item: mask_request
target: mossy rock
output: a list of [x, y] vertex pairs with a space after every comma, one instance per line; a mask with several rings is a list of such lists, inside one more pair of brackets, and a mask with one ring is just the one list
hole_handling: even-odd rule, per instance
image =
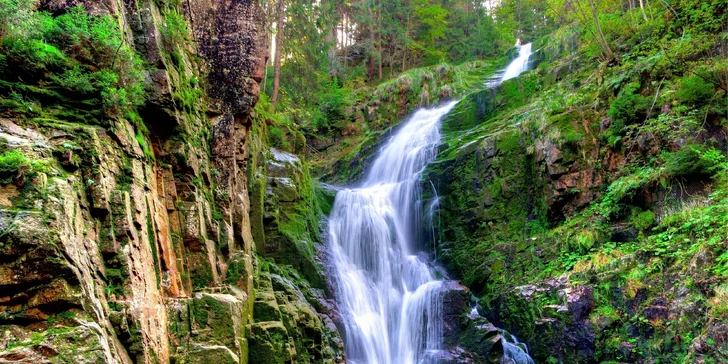
[[283, 324], [277, 321], [255, 323], [249, 326], [250, 337], [248, 338], [249, 346], [249, 362], [261, 364], [282, 364], [294, 362], [296, 355], [295, 348], [290, 344], [288, 332]]

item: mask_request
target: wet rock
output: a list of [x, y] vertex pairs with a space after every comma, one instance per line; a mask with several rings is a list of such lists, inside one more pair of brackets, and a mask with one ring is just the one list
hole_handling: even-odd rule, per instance
[[459, 337], [463, 327], [462, 319], [463, 313], [469, 312], [469, 301], [470, 293], [469, 289], [461, 285], [455, 281], [444, 281], [442, 288], [442, 296], [443, 338], [452, 338]]
[[567, 291], [567, 302], [568, 310], [577, 321], [584, 320], [590, 315], [594, 308], [593, 291], [592, 286], [578, 286]]
[[195, 343], [223, 346], [235, 353], [240, 353], [239, 337], [244, 337], [244, 326], [248, 318], [247, 303], [247, 297], [242, 293], [236, 296], [224, 294], [197, 293], [191, 301], [191, 315], [193, 339]]
[[192, 344], [190, 349], [185, 358], [185, 363], [198, 364], [212, 363], [219, 364], [240, 364], [240, 357], [226, 346], [220, 346], [197, 344]]
[[55, 326], [52, 331], [38, 333], [28, 330], [15, 327], [10, 331], [6, 331], [0, 339], [0, 363], [54, 363], [60, 360], [82, 364], [110, 363], [108, 349], [104, 337], [100, 335], [98, 326], [94, 324], [77, 326]]
[[292, 362], [297, 358], [295, 348], [289, 340], [288, 332], [282, 323], [278, 321], [272, 321], [270, 322], [263, 322], [255, 323], [250, 325], [249, 349], [249, 357], [254, 359], [256, 363], [267, 364], [274, 364]]
[[271, 192], [269, 193], [273, 196], [277, 197], [279, 202], [295, 202], [299, 196], [296, 185], [294, 183], [290, 178], [271, 178], [270, 181]]
[[237, 1], [230, 3], [219, 0], [193, 0], [185, 8], [187, 18], [194, 18], [192, 29], [199, 52], [203, 59], [208, 72], [206, 85], [215, 85], [206, 90], [212, 102], [211, 109], [217, 113], [247, 114], [257, 102], [259, 90], [258, 82], [262, 80], [267, 52], [266, 32], [263, 26], [262, 11], [256, 1]]
[[254, 307], [254, 319], [257, 321], [281, 321], [281, 314], [275, 295], [273, 291], [257, 291]]

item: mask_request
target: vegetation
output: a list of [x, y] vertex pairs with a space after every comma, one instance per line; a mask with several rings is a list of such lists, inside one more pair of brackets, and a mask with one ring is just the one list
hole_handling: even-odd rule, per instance
[[[0, 61], [0, 72], [1, 76], [0, 91], [2, 108], [0, 112], [7, 116], [23, 115], [29, 117], [65, 118], [90, 124], [103, 124], [106, 117], [122, 116], [129, 111], [134, 111], [144, 100], [143, 75], [141, 61], [124, 43], [117, 23], [109, 16], [89, 16], [82, 7], [71, 8], [65, 13], [54, 17], [50, 13], [33, 11], [33, 2], [25, 0], [2, 0], [0, 4]], [[105, 115], [98, 113], [97, 109], [103, 109]], [[66, 109], [79, 110], [70, 114]]]
[[[502, 85], [494, 100], [486, 91], [468, 95], [444, 121], [445, 147], [426, 177], [437, 185], [442, 205], [437, 257], [482, 299], [484, 313], [527, 342], [537, 362], [571, 362], [608, 361], [631, 362], [720, 362], [725, 342], [715, 335], [725, 324], [724, 298], [727, 190], [726, 135], [728, 108], [725, 23], [728, 4], [722, 1], [649, 3], [599, 2], [596, 7], [599, 24], [594, 23], [590, 1], [550, 2], [545, 15], [546, 38], [534, 42], [536, 69]], [[569, 296], [571, 300], [582, 299], [592, 307], [582, 319], [562, 297], [584, 289], [592, 293]], [[521, 293], [531, 285], [539, 288], [531, 297]], [[594, 337], [580, 331], [584, 323], [594, 332]], [[564, 337], [574, 338], [578, 347], [564, 342]]]
[[[61, 224], [45, 210], [48, 200], [64, 202], [73, 209], [73, 234], [97, 234], [106, 299], [121, 340], [132, 354], [143, 354], [142, 333], [127, 316], [133, 293], [123, 244], [146, 235], [158, 290], [191, 297], [198, 291], [224, 294], [219, 281], [247, 289], [249, 275], [286, 277], [315, 302], [314, 292], [328, 287], [318, 260], [322, 215], [330, 213], [336, 193], [317, 184], [315, 177], [342, 184], [358, 179], [387, 133], [417, 108], [459, 99], [453, 111], [443, 120], [441, 151], [425, 175], [425, 199], [435, 186], [440, 197], [439, 230], [425, 246], [435, 246], [437, 260], [480, 299], [482, 314], [527, 342], [537, 362], [723, 362], [728, 348], [728, 103], [728, 3], [724, 0], [547, 0], [444, 0], [262, 1], [272, 54], [249, 131], [247, 115], [218, 119], [219, 110], [206, 110], [203, 90], [215, 89], [200, 72], [189, 25], [180, 2], [155, 2], [154, 20], [160, 36], [158, 64], [145, 64], [128, 40], [132, 38], [122, 20], [77, 6], [50, 12], [29, 0], [0, 0], [0, 117], [46, 137], [75, 140], [49, 147], [21, 138], [0, 138], [0, 182], [8, 208], [42, 211], [45, 225]], [[231, 319], [227, 309], [210, 294], [187, 306], [192, 323], [220, 338], [237, 335], [231, 325], [214, 322]], [[533, 42], [532, 70], [491, 89], [484, 83], [515, 56], [515, 43]], [[164, 70], [170, 81], [168, 100], [152, 100], [145, 88], [145, 77]], [[225, 184], [249, 192], [252, 242], [242, 224], [240, 201]], [[79, 204], [51, 194], [43, 188], [54, 177], [79, 193]], [[58, 311], [33, 324], [56, 325], [76, 322], [75, 311]], [[289, 165], [271, 167], [271, 147], [302, 157]], [[125, 217], [142, 211], [126, 205], [141, 198], [148, 199], [146, 227]], [[233, 147], [217, 144], [219, 135], [229, 132], [251, 139]], [[174, 211], [170, 246], [163, 246], [164, 211]], [[239, 251], [242, 239], [256, 245], [259, 266]], [[39, 345], [48, 335], [40, 333], [14, 346]], [[112, 158], [102, 152], [125, 142], [131, 142]], [[12, 252], [5, 257], [13, 263], [26, 252]], [[238, 177], [248, 181], [247, 190], [238, 185]], [[220, 131], [231, 120], [242, 124]], [[164, 193], [165, 202], [148, 197]], [[76, 257], [59, 254], [58, 262]]]

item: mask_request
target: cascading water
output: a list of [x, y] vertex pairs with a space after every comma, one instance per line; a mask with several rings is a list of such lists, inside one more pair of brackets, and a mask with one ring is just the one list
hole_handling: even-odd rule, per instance
[[345, 317], [347, 353], [348, 361], [358, 363], [417, 363], [426, 350], [438, 350], [440, 341], [439, 299], [437, 292], [441, 285], [434, 277], [427, 264], [415, 255], [414, 239], [418, 217], [414, 208], [419, 198], [419, 174], [436, 155], [440, 138], [439, 121], [456, 103], [451, 102], [439, 108], [417, 111], [384, 148], [376, 160], [361, 188], [343, 190], [337, 194], [329, 224], [333, 260], [337, 275], [338, 297], [340, 308]]
[[[335, 270], [338, 305], [344, 319], [348, 362], [354, 363], [407, 364], [427, 361], [428, 354], [441, 349], [442, 339], [441, 295], [442, 281], [436, 280], [431, 268], [417, 252], [416, 236], [420, 229], [420, 173], [436, 156], [440, 139], [439, 120], [456, 105], [454, 101], [433, 109], [420, 109], [405, 123], [380, 152], [366, 178], [359, 188], [341, 190], [337, 195], [329, 221], [329, 231], [332, 262]], [[518, 68], [518, 73], [526, 71], [526, 63]]]
[[529, 63], [532, 52], [532, 44], [528, 43], [519, 47], [519, 56], [509, 64], [505, 71], [501, 80], [501, 82], [507, 80], [517, 77], [523, 72], [529, 69]]

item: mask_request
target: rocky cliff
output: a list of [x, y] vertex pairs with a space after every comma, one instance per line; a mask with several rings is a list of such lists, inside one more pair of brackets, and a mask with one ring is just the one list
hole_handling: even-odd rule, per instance
[[337, 314], [327, 298], [328, 288], [315, 246], [318, 238], [318, 210], [307, 168], [296, 156], [269, 148], [265, 120], [254, 111], [267, 52], [261, 12], [256, 1], [86, 1], [3, 2], [0, 56], [0, 132], [2, 181], [0, 203], [0, 362], [149, 363], [185, 362], [254, 363], [343, 362], [342, 344], [334, 320]]
[[[559, 363], [596, 362], [721, 362], [726, 360], [725, 262], [726, 246], [727, 111], [725, 81], [725, 43], [715, 37], [705, 37], [707, 49], [723, 49], [723, 53], [697, 48], [680, 53], [671, 63], [651, 64], [648, 56], [635, 58], [625, 52], [620, 65], [597, 64], [580, 55], [574, 33], [565, 30], [534, 43], [536, 69], [503, 83], [498, 89], [473, 93], [463, 99], [443, 121], [444, 140], [439, 156], [424, 177], [425, 186], [436, 186], [441, 209], [435, 217], [437, 254], [446, 267], [480, 298], [479, 313], [493, 324], [509, 331], [528, 344], [531, 354], [537, 362]], [[675, 39], [672, 48], [693, 44], [686, 39]], [[686, 12], [694, 5], [684, 4]]]

